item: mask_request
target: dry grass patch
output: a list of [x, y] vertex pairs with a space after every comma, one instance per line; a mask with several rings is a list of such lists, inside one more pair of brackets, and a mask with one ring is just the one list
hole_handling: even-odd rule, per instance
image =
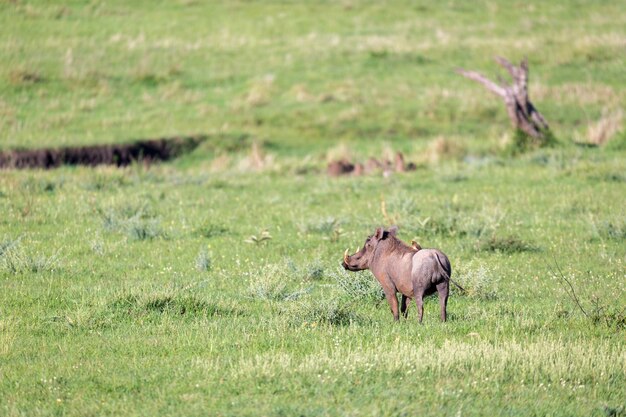
[[234, 101], [233, 105], [234, 109], [251, 108], [264, 106], [270, 103], [272, 95], [274, 92], [274, 82], [275, 78], [273, 74], [268, 74], [260, 79], [255, 80], [251, 82], [247, 92], [242, 96]]
[[432, 164], [436, 164], [445, 159], [461, 159], [465, 156], [466, 152], [465, 146], [463, 145], [461, 141], [454, 138], [450, 138], [442, 136], [438, 136], [430, 142], [426, 150], [421, 156], [422, 161]]
[[36, 84], [45, 81], [44, 77], [40, 73], [36, 71], [23, 69], [15, 69], [9, 72], [8, 79], [11, 84], [15, 86], [20, 86]]
[[354, 152], [347, 144], [342, 142], [335, 146], [329, 149], [326, 153], [326, 162], [330, 163], [334, 161], [343, 160], [351, 161], [354, 156]]
[[612, 139], [615, 135], [617, 133], [622, 130], [623, 112], [621, 109], [610, 111], [605, 109], [600, 119], [588, 125], [586, 135], [587, 143], [593, 144], [599, 146], [603, 145]]
[[560, 103], [570, 103], [582, 105], [589, 105], [598, 104], [616, 106], [621, 102], [624, 97], [624, 93], [616, 90], [609, 86], [601, 84], [587, 83], [566, 83], [561, 85], [551, 86], [538, 83], [532, 86], [532, 93], [534, 98], [538, 101], [548, 100]]
[[250, 149], [247, 155], [239, 161], [238, 168], [241, 171], [247, 172], [251, 171], [256, 172], [277, 167], [274, 155], [266, 153], [263, 148], [263, 145], [257, 141], [253, 141], [250, 147]]
[[316, 353], [300, 358], [292, 354], [276, 352], [256, 355], [231, 364], [229, 372], [242, 377], [258, 376], [273, 377], [279, 375], [314, 372], [319, 373], [324, 371], [358, 373], [375, 369], [387, 372], [398, 372], [434, 375], [444, 377], [462, 372], [478, 374], [486, 370], [490, 379], [509, 383], [513, 373], [520, 382], [533, 383], [538, 381], [556, 383], [573, 387], [598, 382], [599, 374], [606, 384], [612, 378], [622, 378], [626, 370], [626, 353], [605, 342], [597, 344], [581, 341], [575, 343], [546, 339], [530, 342], [507, 341], [495, 344], [479, 340], [474, 343], [446, 341], [439, 347], [399, 341], [385, 348], [342, 345], [331, 351]]

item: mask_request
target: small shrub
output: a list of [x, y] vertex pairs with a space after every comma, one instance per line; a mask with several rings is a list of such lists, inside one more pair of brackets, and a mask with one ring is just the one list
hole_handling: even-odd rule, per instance
[[345, 233], [345, 232], [341, 226], [342, 222], [338, 219], [333, 217], [328, 217], [312, 221], [305, 225], [303, 229], [305, 233], [309, 233], [320, 234], [325, 235], [323, 239], [329, 240], [333, 242], [337, 242]]
[[539, 250], [538, 248], [532, 244], [524, 241], [518, 237], [511, 235], [503, 237], [493, 234], [491, 236], [483, 238], [476, 243], [476, 250], [505, 253], [516, 253]]
[[99, 239], [95, 240], [90, 241], [90, 247], [92, 251], [96, 254], [100, 256], [104, 255], [105, 251], [104, 243]]
[[21, 182], [20, 187], [21, 190], [28, 193], [41, 194], [52, 194], [58, 189], [62, 188], [65, 182], [66, 181], [62, 178], [56, 181], [47, 179], [38, 179], [30, 177]]
[[148, 312], [154, 312], [159, 314], [180, 315], [204, 316], [209, 315], [213, 315], [217, 310], [215, 305], [211, 305], [204, 301], [192, 296], [182, 296], [159, 296], [148, 299], [144, 302], [142, 307]]
[[505, 217], [505, 213], [497, 207], [484, 209], [478, 213], [467, 213], [463, 211], [458, 207], [451, 206], [445, 209], [442, 213], [437, 216], [421, 218], [415, 216], [411, 221], [407, 227], [415, 236], [441, 236], [457, 238], [469, 236], [479, 238], [493, 234], [499, 229], [501, 224]]
[[236, 312], [200, 298], [178, 292], [172, 292], [163, 294], [126, 294], [115, 299], [109, 303], [102, 309], [94, 314], [88, 321], [88, 327], [107, 328], [129, 320], [159, 320], [165, 316], [182, 319], [194, 319], [237, 314]]
[[308, 299], [286, 305], [281, 311], [283, 314], [288, 315], [290, 323], [295, 326], [326, 324], [334, 326], [343, 326], [355, 323], [360, 323], [365, 320], [354, 312], [353, 306], [349, 303], [336, 296], [331, 296], [320, 299]]
[[11, 249], [19, 244], [20, 239], [13, 239], [5, 238], [4, 240], [0, 242], [0, 258], [2, 258], [4, 254], [11, 250]]
[[98, 210], [103, 220], [103, 226], [105, 230], [125, 234], [129, 240], [149, 240], [166, 236], [160, 225], [159, 221], [147, 206], [143, 205], [138, 207], [132, 206], [126, 206], [116, 209]]
[[292, 280], [305, 282], [318, 281], [324, 278], [325, 268], [320, 259], [316, 259], [302, 266], [297, 265], [291, 258], [286, 258], [283, 262], [284, 268], [284, 273], [288, 280]]
[[369, 273], [350, 273], [341, 269], [338, 269], [329, 275], [335, 282], [342, 295], [348, 300], [356, 300], [368, 302], [378, 303], [384, 298], [384, 294], [380, 285]]
[[621, 405], [619, 406], [611, 407], [613, 406], [604, 405], [601, 409], [605, 416], [608, 417], [626, 417], [626, 406]]
[[595, 325], [604, 325], [609, 328], [620, 329], [626, 329], [626, 308], [620, 305], [616, 305], [610, 300], [604, 300], [596, 296], [592, 296], [590, 300], [591, 307], [589, 311], [589, 318]]
[[127, 237], [131, 240], [149, 240], [164, 236], [164, 233], [160, 225], [160, 222], [156, 219], [130, 218], [124, 226]]
[[[467, 266], [459, 268], [456, 275], [453, 279], [461, 285], [465, 291], [459, 294], [474, 298], [484, 300], [492, 300], [497, 298], [498, 292], [498, 279], [490, 268], [484, 265], [480, 265], [476, 266], [470, 263]], [[457, 291], [457, 287], [451, 284], [452, 291]]]
[[456, 236], [463, 232], [460, 223], [460, 217], [457, 215], [450, 215], [437, 218], [426, 217], [424, 218], [415, 218], [408, 227], [416, 236]]
[[605, 220], [597, 222], [592, 219], [591, 222], [592, 232], [592, 236], [596, 239], [604, 239], [620, 241], [626, 239], [626, 219], [610, 220]]
[[0, 244], [0, 269], [12, 274], [29, 273], [40, 273], [54, 270], [58, 266], [59, 260], [58, 254], [48, 256], [40, 254], [33, 255], [25, 252], [23, 248], [20, 246], [18, 241], [5, 241]]
[[[626, 307], [614, 301], [623, 299], [623, 294], [617, 293], [607, 297], [603, 298], [593, 295], [589, 298], [589, 302], [584, 302], [575, 289], [573, 282], [574, 274], [567, 275], [563, 273], [555, 257], [554, 260], [555, 270], [551, 268], [553, 277], [562, 284], [563, 289], [568, 296], [574, 303], [577, 309], [594, 325], [604, 325], [609, 328], [617, 330], [626, 329]], [[586, 282], [593, 281], [591, 276], [583, 277]], [[562, 317], [568, 317], [572, 315], [568, 313], [567, 315], [561, 314]]]
[[333, 217], [327, 217], [325, 218], [319, 219], [311, 222], [307, 224], [305, 228], [307, 233], [330, 234], [332, 233], [334, 229], [340, 227], [341, 223], [339, 220]]
[[324, 276], [324, 266], [319, 259], [315, 260], [304, 267], [302, 271], [303, 279], [306, 281], [317, 281], [321, 280]]
[[254, 271], [248, 289], [249, 296], [256, 299], [271, 301], [292, 301], [297, 299], [308, 292], [308, 289], [302, 289], [294, 291], [290, 288], [289, 284], [294, 281], [290, 274], [294, 272], [287, 265], [281, 264], [271, 264]]
[[212, 267], [211, 257], [207, 250], [206, 249], [202, 249], [196, 258], [196, 263], [195, 261], [196, 268], [198, 271], [203, 272], [210, 271]]
[[209, 239], [218, 236], [222, 235], [228, 232], [228, 229], [220, 225], [209, 222], [206, 222], [198, 228], [196, 232], [201, 236]]
[[519, 155], [526, 152], [540, 148], [554, 146], [558, 143], [551, 131], [545, 131], [542, 138], [535, 138], [531, 136], [519, 129], [516, 129], [511, 142], [505, 147], [504, 152], [506, 155], [513, 156]]
[[120, 187], [124, 186], [128, 184], [128, 180], [125, 175], [120, 173], [102, 172], [96, 171], [93, 176], [89, 181], [82, 184], [82, 188], [92, 191], [98, 191], [116, 189]]

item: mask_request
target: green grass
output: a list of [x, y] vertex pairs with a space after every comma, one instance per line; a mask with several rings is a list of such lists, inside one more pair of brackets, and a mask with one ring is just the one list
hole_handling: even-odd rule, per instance
[[319, 2], [201, 2], [191, 1], [143, 2], [73, 2], [62, 5], [44, 1], [0, 3], [0, 45], [3, 61], [0, 71], [0, 148], [124, 141], [137, 138], [196, 133], [237, 134], [243, 132], [288, 152], [300, 154], [338, 142], [358, 140], [363, 145], [384, 140], [413, 148], [405, 141], [411, 138], [422, 151], [424, 139], [440, 136], [461, 138], [477, 149], [493, 147], [509, 129], [504, 106], [479, 86], [453, 73], [458, 66], [479, 70], [491, 76], [498, 71], [492, 57], [500, 53], [515, 62], [528, 55], [531, 71], [530, 97], [549, 120], [557, 138], [586, 140], [587, 128], [601, 118], [604, 110], [610, 113], [626, 105], [622, 73], [625, 64], [623, 50], [626, 21], [620, 2], [558, 2], [529, 4], [512, 1], [492, 2], [448, 2], [444, 3], [397, 1], [388, 4], [371, 1]]
[[[201, 132], [211, 137], [196, 150], [168, 164], [114, 168], [65, 167], [54, 171], [3, 171], [0, 176], [0, 415], [493, 415], [609, 416], [626, 414], [626, 387], [625, 148], [619, 109], [625, 107], [623, 70], [626, 9], [618, 2], [482, 3], [378, 2], [67, 2], [0, 2], [0, 148], [88, 144]], [[452, 291], [448, 323], [440, 324], [436, 297], [426, 300], [424, 325], [417, 324], [415, 305], [410, 306], [409, 319], [395, 323], [371, 273], [346, 273], [339, 266], [345, 247], [355, 248], [379, 225], [399, 224], [402, 239], [441, 249], [449, 255], [455, 278], [468, 292]], [[528, 54], [531, 67], [530, 96], [552, 125], [559, 145], [510, 158], [499, 151], [503, 137], [513, 138], [502, 103], [452, 71], [461, 66], [494, 75], [496, 53], [516, 61]], [[344, 155], [360, 160], [398, 150], [419, 164], [416, 172], [331, 179], [323, 175], [326, 160]], [[594, 142], [599, 122], [615, 127], [607, 146], [581, 147], [572, 142]], [[573, 301], [563, 277], [570, 281], [585, 313]]]
[[[624, 322], [610, 317], [626, 304], [623, 235], [600, 232], [602, 224], [623, 220], [623, 182], [593, 179], [595, 169], [618, 169], [602, 151], [584, 151], [594, 164], [554, 149], [548, 153], [564, 165], [539, 166], [526, 159], [478, 168], [445, 165], [449, 176], [465, 176], [465, 181], [449, 181], [430, 170], [384, 178], [373, 177], [332, 180], [313, 174], [289, 177], [228, 171], [208, 177], [204, 168], [151, 167], [72, 169], [49, 172], [6, 172], [0, 180], [3, 240], [25, 259], [56, 256], [48, 268], [6, 268], [3, 255], [0, 330], [1, 392], [3, 414], [260, 414], [372, 414], [424, 413], [601, 415], [603, 407], [622, 407], [625, 381]], [[407, 240], [417, 238], [422, 245], [442, 247], [452, 259], [455, 280], [469, 288], [468, 295], [452, 294], [449, 324], [439, 324], [436, 298], [427, 302], [425, 324], [418, 326], [413, 304], [408, 320], [394, 325], [387, 306], [367, 290], [370, 274], [348, 275], [338, 270], [344, 247], [358, 245], [385, 218], [380, 210], [381, 197]], [[162, 233], [151, 239], [137, 239], [125, 229], [109, 228], [102, 212], [134, 213], [138, 206], [160, 223]], [[594, 296], [605, 309], [600, 320], [586, 319], [567, 295], [557, 273], [554, 258], [572, 282], [585, 310], [594, 311]], [[482, 248], [474, 229], [503, 237], [500, 248]], [[337, 239], [330, 228], [305, 227], [326, 222], [330, 215], [340, 219], [343, 232]], [[424, 215], [455, 225], [447, 229], [422, 227]], [[272, 238], [257, 244], [244, 242], [266, 227]], [[207, 224], [224, 224], [227, 232], [205, 235]], [[198, 268], [199, 253], [210, 253], [211, 268]], [[94, 189], [94, 181], [107, 183], [106, 178], [115, 186]], [[511, 251], [505, 248], [510, 236], [516, 237]], [[33, 184], [54, 184], [52, 192]], [[519, 241], [534, 249], [518, 251]]]

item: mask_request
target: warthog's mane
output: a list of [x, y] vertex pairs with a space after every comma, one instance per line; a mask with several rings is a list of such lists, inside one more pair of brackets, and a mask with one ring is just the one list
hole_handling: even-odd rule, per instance
[[390, 252], [397, 252], [404, 253], [415, 252], [415, 250], [410, 246], [396, 237], [395, 236], [391, 236], [388, 232], [384, 232], [382, 242], [386, 242], [384, 250]]

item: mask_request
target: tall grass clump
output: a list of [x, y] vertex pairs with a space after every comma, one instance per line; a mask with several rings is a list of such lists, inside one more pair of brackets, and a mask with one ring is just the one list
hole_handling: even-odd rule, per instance
[[376, 280], [369, 273], [350, 273], [340, 269], [326, 273], [333, 282], [330, 291], [303, 298], [295, 303], [290, 303], [284, 306], [281, 311], [289, 317], [289, 322], [294, 325], [314, 327], [321, 324], [340, 326], [366, 322], [357, 312], [357, 305], [364, 304], [378, 304], [384, 297], [382, 289]]
[[431, 236], [441, 236], [453, 238], [460, 238], [469, 237], [474, 238], [475, 243], [473, 249], [490, 252], [515, 253], [538, 250], [539, 248], [532, 243], [528, 242], [513, 234], [504, 235], [502, 230], [507, 214], [497, 206], [484, 208], [478, 212], [467, 212], [455, 205], [451, 205], [442, 210], [438, 215], [423, 218], [415, 217], [411, 218], [409, 229], [418, 237]]
[[[472, 298], [483, 300], [495, 300], [498, 296], [498, 284], [499, 280], [492, 269], [483, 264], [468, 263], [459, 267], [453, 279], [461, 285], [464, 289], [460, 294]], [[457, 291], [456, 286], [451, 285], [452, 291]]]
[[480, 212], [466, 212], [460, 207], [452, 204], [431, 216], [423, 217], [414, 216], [410, 218], [407, 225], [410, 231], [419, 237], [432, 236], [440, 236], [453, 238], [472, 237], [479, 239], [484, 239], [494, 235], [497, 233], [505, 219], [506, 213], [498, 207], [483, 208]]
[[104, 229], [110, 232], [122, 233], [130, 240], [150, 240], [158, 238], [166, 237], [166, 234], [162, 228], [159, 221], [156, 217], [146, 206], [142, 205], [137, 207], [133, 206], [125, 206], [120, 208], [100, 209], [99, 213], [102, 218]]
[[212, 267], [212, 263], [211, 256], [207, 250], [208, 249], [202, 249], [197, 256], [195, 262], [195, 266], [197, 270], [201, 272], [205, 272], [210, 271]]
[[384, 298], [384, 294], [382, 288], [376, 279], [372, 277], [371, 273], [364, 272], [354, 273], [350, 273], [341, 269], [337, 269], [329, 274], [330, 278], [335, 282], [337, 288], [344, 299], [351, 301], [361, 301], [373, 303], [378, 303]]
[[[590, 295], [580, 291], [574, 286], [575, 275], [571, 273], [569, 274], [564, 273], [555, 257], [554, 262], [554, 268], [550, 265], [550, 269], [554, 280], [561, 283], [562, 288], [566, 294], [574, 304], [574, 309], [579, 311], [588, 320], [594, 325], [601, 325], [611, 329], [618, 330], [626, 329], [626, 307], [619, 303], [614, 302], [623, 298], [623, 291], [614, 292], [609, 296], [601, 296], [594, 294]], [[593, 280], [588, 271], [587, 275], [582, 279], [586, 282], [592, 282]], [[570, 316], [573, 314], [569, 313], [564, 316]]]
[[342, 227], [342, 221], [334, 217], [330, 216], [308, 222], [300, 227], [301, 231], [308, 234], [317, 234], [324, 235], [324, 239], [334, 242], [336, 242], [346, 233]]
[[281, 263], [266, 265], [252, 271], [250, 281], [248, 288], [248, 294], [251, 298], [268, 301], [294, 301], [310, 291], [306, 288], [293, 289], [296, 282], [296, 278], [293, 274], [294, 270], [287, 265], [285, 261]]
[[435, 165], [446, 159], [452, 159], [461, 160], [467, 153], [462, 141], [448, 138], [441, 136], [439, 136], [431, 141], [428, 146], [424, 155], [425, 158], [430, 164]]
[[323, 324], [335, 326], [342, 326], [364, 322], [364, 318], [357, 314], [352, 303], [347, 302], [341, 297], [332, 294], [321, 298], [309, 298], [285, 305], [280, 312], [287, 316], [288, 320], [291, 325], [305, 327], [303, 326], [314, 327]]
[[596, 221], [592, 218], [590, 222], [592, 233], [592, 238], [598, 240], [610, 240], [621, 241], [626, 239], [626, 218]]
[[86, 322], [91, 328], [106, 328], [118, 326], [130, 321], [151, 322], [159, 321], [165, 317], [183, 319], [199, 319], [217, 316], [235, 314], [232, 310], [197, 296], [178, 291], [167, 291], [163, 292], [136, 292], [123, 294], [118, 296], [106, 304], [98, 311], [94, 312]]
[[601, 118], [594, 123], [590, 124], [587, 129], [587, 143], [599, 146], [603, 145], [612, 140], [612, 139], [618, 132], [622, 130], [623, 111], [620, 109], [614, 111], [610, 111], [604, 108]]
[[543, 136], [536, 138], [531, 136], [519, 129], [515, 129], [512, 140], [505, 145], [503, 153], [507, 156], [517, 156], [527, 152], [541, 148], [552, 147], [556, 146], [558, 142], [556, 138], [550, 130], [544, 132]]
[[19, 244], [20, 238], [16, 239], [4, 238], [0, 243], [0, 258], [2, 257], [11, 250]]
[[0, 269], [10, 274], [31, 273], [39, 273], [51, 271], [58, 267], [59, 261], [58, 253], [49, 256], [42, 254], [33, 254], [27, 253], [18, 240], [6, 240], [0, 243]]
[[525, 241], [514, 235], [501, 236], [493, 233], [492, 235], [486, 236], [479, 240], [476, 244], [476, 249], [489, 252], [510, 253], [531, 252], [539, 250], [539, 248], [533, 244]]
[[301, 272], [302, 278], [306, 281], [318, 281], [324, 278], [325, 270], [323, 263], [318, 259], [316, 259], [301, 268]]
[[208, 221], [206, 221], [197, 228], [196, 233], [201, 236], [208, 239], [216, 237], [224, 234], [228, 232], [228, 229], [222, 225]]

